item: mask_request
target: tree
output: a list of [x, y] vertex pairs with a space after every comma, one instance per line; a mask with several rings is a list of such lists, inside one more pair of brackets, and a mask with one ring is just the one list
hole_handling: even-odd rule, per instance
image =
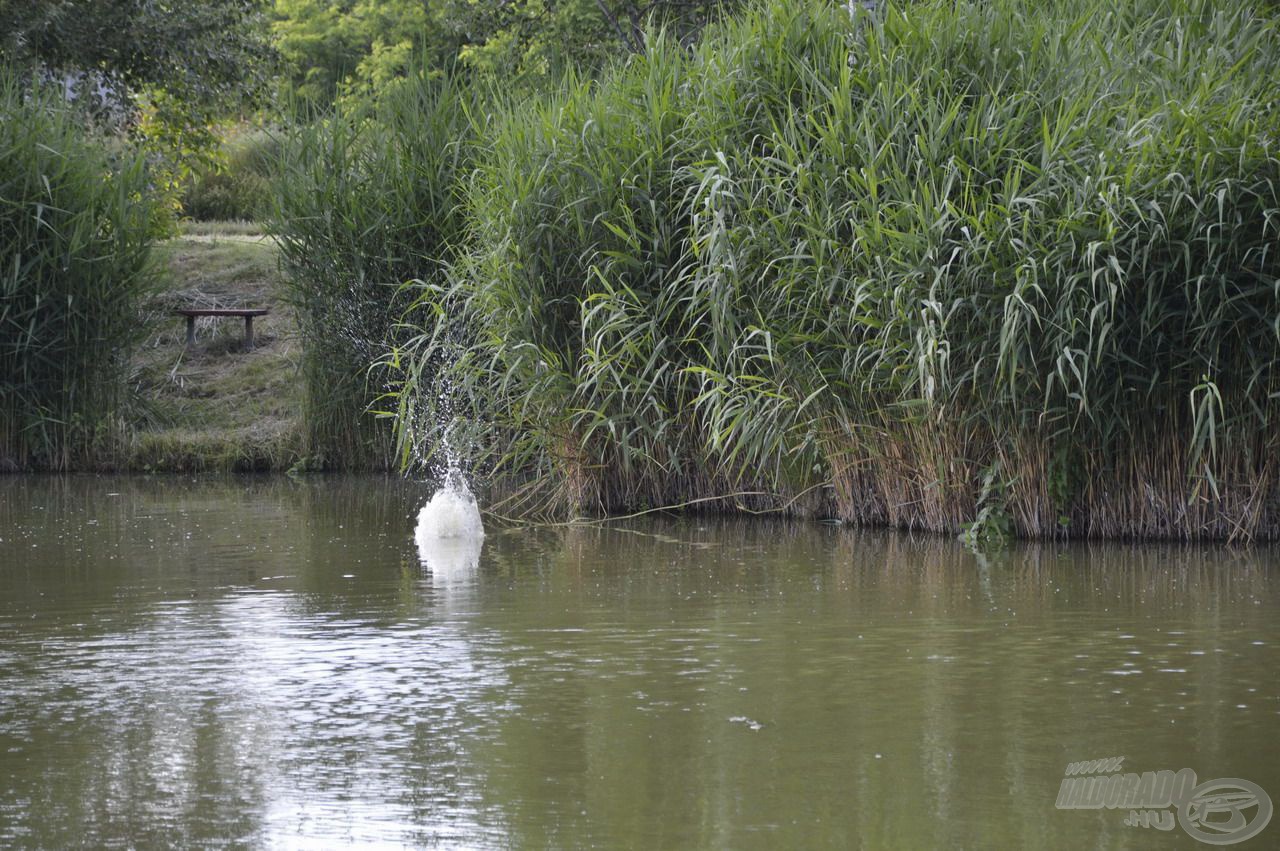
[[264, 90], [271, 71], [273, 54], [260, 0], [0, 0], [0, 59], [20, 69], [31, 69], [60, 80], [87, 79], [97, 86], [106, 86], [126, 102], [148, 101], [157, 120], [182, 128], [199, 128], [254, 99]]
[[594, 71], [615, 57], [643, 49], [646, 29], [650, 26], [660, 26], [683, 43], [689, 43], [724, 9], [736, 5], [738, 0], [508, 0], [493, 3], [476, 0], [443, 0], [442, 18], [453, 41], [459, 44], [458, 56], [464, 65], [485, 73], [554, 76], [569, 68]]
[[261, 0], [0, 0], [0, 62], [25, 75], [30, 85], [56, 84], [86, 115], [119, 130], [127, 128], [151, 156], [150, 180], [176, 206], [178, 189], [196, 169], [210, 166], [216, 159], [219, 141], [215, 123], [251, 105], [267, 88], [275, 61]]
[[163, 5], [152, 0], [0, 0], [0, 58], [17, 68], [31, 68], [61, 82], [78, 81], [115, 94], [117, 100], [139, 107], [145, 105], [153, 123], [172, 128], [175, 133], [198, 133], [213, 121], [255, 100], [266, 88], [274, 58], [259, 0], [173, 0]]
[[344, 95], [363, 95], [380, 89], [414, 69], [459, 66], [476, 74], [504, 79], [555, 77], [569, 69], [592, 71], [613, 58], [642, 48], [646, 26], [659, 25], [687, 43], [726, 5], [719, 0], [368, 0], [274, 0], [272, 31], [283, 62], [283, 86], [288, 98], [323, 107]]
[[314, 105], [328, 105], [343, 93], [361, 93], [384, 85], [394, 78], [405, 74], [424, 52], [431, 54], [434, 46], [433, 64], [444, 60], [448, 51], [438, 42], [438, 17], [424, 0], [275, 0], [271, 30], [283, 62], [282, 83], [286, 98]]

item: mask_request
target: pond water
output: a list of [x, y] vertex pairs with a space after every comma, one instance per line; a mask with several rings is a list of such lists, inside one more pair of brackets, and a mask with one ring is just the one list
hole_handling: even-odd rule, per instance
[[[384, 479], [7, 478], [0, 479], [0, 847], [644, 847], [649, 848], [1203, 847], [1185, 832], [1126, 826], [1127, 809], [1060, 809], [1054, 806], [1069, 762], [1124, 756], [1123, 772], [1193, 769], [1201, 780], [1244, 777], [1280, 800], [1280, 560], [1274, 550], [1083, 544], [1027, 545], [981, 560], [946, 539], [766, 520], [667, 519], [598, 528], [490, 529], [476, 570], [427, 571], [413, 544], [413, 520], [429, 489]], [[1243, 848], [1280, 841], [1280, 819]]]

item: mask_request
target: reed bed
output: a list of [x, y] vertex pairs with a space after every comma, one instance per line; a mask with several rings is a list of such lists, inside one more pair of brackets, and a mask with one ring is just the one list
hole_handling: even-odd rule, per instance
[[468, 188], [466, 245], [443, 286], [422, 293], [420, 309], [434, 318], [398, 356], [415, 365], [401, 394], [401, 442], [420, 443], [429, 430], [413, 423], [412, 407], [449, 389], [471, 454], [492, 478], [526, 482], [525, 501], [571, 514], [625, 511], [735, 492], [766, 492], [754, 505], [833, 514], [847, 521], [964, 534], [975, 543], [1017, 535], [1246, 540], [1280, 536], [1280, 282], [1280, 124], [1277, 107], [1280, 42], [1273, 15], [1257, 3], [1151, 0], [1118, 5], [1094, 0], [890, 3], [873, 12], [817, 0], [766, 0], [712, 30], [693, 53], [652, 34], [646, 52], [594, 83], [572, 82], [554, 95], [500, 112]]
[[304, 425], [310, 465], [332, 469], [390, 469], [396, 465], [396, 446], [391, 420], [377, 417], [378, 403], [396, 379], [381, 363], [399, 340], [397, 328], [415, 299], [405, 285], [435, 286], [464, 223], [457, 183], [470, 167], [472, 119], [469, 115], [470, 92], [450, 80], [424, 76], [416, 86], [398, 86], [386, 97], [324, 121], [299, 128], [289, 138], [279, 180], [276, 215], [270, 227], [281, 244], [288, 296], [296, 308], [303, 341]]
[[143, 307], [156, 279], [149, 255], [159, 213], [149, 198], [148, 177], [141, 159], [89, 137], [82, 119], [57, 100], [0, 75], [0, 469], [69, 469], [112, 465], [128, 436], [127, 419], [129, 356], [146, 329]]

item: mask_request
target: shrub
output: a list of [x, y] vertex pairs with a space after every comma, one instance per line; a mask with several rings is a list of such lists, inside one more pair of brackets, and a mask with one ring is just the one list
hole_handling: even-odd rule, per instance
[[280, 135], [269, 130], [240, 128], [227, 138], [218, 157], [206, 168], [195, 174], [183, 190], [181, 204], [183, 214], [198, 221], [262, 221], [271, 213], [272, 187], [281, 156]]

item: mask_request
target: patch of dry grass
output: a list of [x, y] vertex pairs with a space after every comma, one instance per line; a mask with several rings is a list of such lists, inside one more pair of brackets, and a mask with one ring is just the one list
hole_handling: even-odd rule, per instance
[[181, 223], [180, 228], [181, 235], [187, 237], [231, 237], [235, 238], [252, 237], [259, 237], [263, 235], [263, 227], [259, 222], [239, 220], [221, 220], [201, 221], [189, 220]]

